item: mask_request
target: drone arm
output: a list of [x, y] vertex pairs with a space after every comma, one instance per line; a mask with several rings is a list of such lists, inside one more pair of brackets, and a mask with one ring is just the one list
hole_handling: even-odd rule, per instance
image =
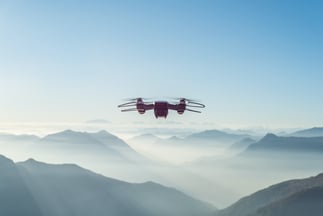
[[154, 109], [154, 104], [144, 104], [144, 109], [146, 110], [150, 110]]
[[172, 110], [176, 110], [177, 112], [178, 108], [178, 105], [176, 104], [172, 104], [168, 103], [168, 109]]

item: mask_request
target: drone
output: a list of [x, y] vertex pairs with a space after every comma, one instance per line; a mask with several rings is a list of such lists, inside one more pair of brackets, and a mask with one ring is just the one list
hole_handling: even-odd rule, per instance
[[[174, 103], [173, 103], [166, 101], [162, 101], [144, 102], [144, 98], [140, 98], [135, 98], [127, 99], [128, 102], [125, 103], [118, 106], [118, 108], [126, 108], [121, 110], [123, 112], [136, 111], [140, 114], [144, 114], [146, 111], [150, 110], [154, 110], [154, 114], [156, 118], [164, 117], [166, 119], [168, 114], [168, 110], [175, 110], [180, 115], [187, 111], [198, 113], [202, 112], [198, 110], [195, 110], [196, 108], [205, 108], [205, 105], [194, 100], [183, 98], [175, 98], [180, 102]], [[191, 109], [189, 108], [195, 108], [195, 109]], [[131, 108], [127, 108], [128, 107], [132, 107]]]

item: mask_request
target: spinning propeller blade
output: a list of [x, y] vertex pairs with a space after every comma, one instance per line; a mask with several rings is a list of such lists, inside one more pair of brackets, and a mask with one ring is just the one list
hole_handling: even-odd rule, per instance
[[127, 98], [122, 100], [126, 101], [130, 101], [135, 102], [139, 100], [151, 100], [154, 98], [145, 98], [140, 97], [136, 98]]
[[201, 102], [199, 100], [184, 98], [183, 96], [182, 98], [170, 97], [170, 99], [177, 100], [178, 101], [179, 99], [179, 101], [183, 100], [187, 102], [196, 103]]
[[134, 100], [134, 102], [130, 102], [119, 105], [118, 104], [119, 109], [121, 107], [126, 107], [135, 106], [137, 104]]
[[126, 109], [120, 111], [122, 112], [126, 112], [133, 111], [137, 111], [137, 108], [129, 108], [131, 109]]
[[197, 102], [188, 101], [187, 106], [190, 107], [201, 108], [205, 108], [205, 105]]
[[201, 111], [194, 110], [190, 109], [184, 109], [191, 112], [201, 113]]

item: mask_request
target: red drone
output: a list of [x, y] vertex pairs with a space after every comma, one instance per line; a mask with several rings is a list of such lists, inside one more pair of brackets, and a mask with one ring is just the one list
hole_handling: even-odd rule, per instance
[[206, 105], [196, 102], [196, 101], [184, 98], [177, 98], [178, 101], [179, 99], [179, 103], [172, 103], [165, 101], [145, 102], [144, 103], [143, 98], [135, 98], [131, 99], [128, 99], [129, 102], [122, 104], [118, 106], [119, 108], [132, 107], [132, 108], [123, 109], [120, 111], [124, 112], [133, 111], [137, 111], [141, 114], [143, 114], [148, 110], [154, 110], [155, 117], [157, 118], [162, 117], [166, 118], [168, 114], [168, 110], [176, 110], [178, 114], [183, 114], [185, 110], [192, 112], [201, 113], [201, 112], [202, 111], [189, 109], [188, 107], [199, 108], [204, 108], [205, 106]]

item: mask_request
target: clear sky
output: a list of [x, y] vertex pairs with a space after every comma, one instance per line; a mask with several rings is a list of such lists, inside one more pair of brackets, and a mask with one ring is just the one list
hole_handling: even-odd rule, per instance
[[191, 113], [187, 115], [179, 116], [172, 112], [167, 120], [171, 123], [186, 122], [196, 126], [207, 125], [211, 127], [302, 127], [323, 126], [323, 1], [293, 0], [254, 0], [238, 1], [216, 0], [127, 0], [104, 1], [66, 0], [45, 1], [39, 0], [0, 0], [0, 123], [23, 123], [38, 122], [42, 123], [83, 122], [94, 119], [105, 119], [114, 124], [127, 122], [148, 123], [166, 121], [161, 119], [155, 120], [152, 114], [142, 116], [136, 113], [121, 113], [116, 107], [123, 98], [136, 97], [185, 97], [199, 99], [207, 105], [205, 112], [200, 115]]

